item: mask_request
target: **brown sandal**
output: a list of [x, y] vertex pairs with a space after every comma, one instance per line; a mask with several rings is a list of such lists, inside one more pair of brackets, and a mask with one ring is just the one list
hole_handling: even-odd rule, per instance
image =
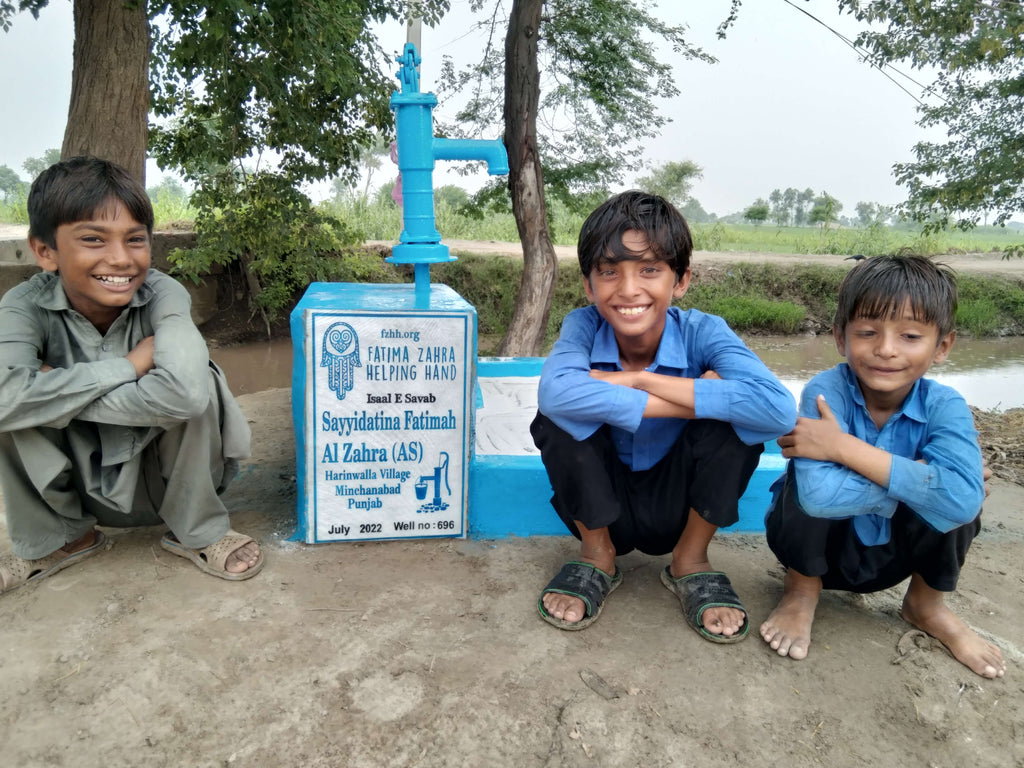
[[5, 594], [31, 582], [41, 580], [83, 560], [95, 554], [105, 546], [107, 539], [101, 531], [95, 531], [95, 539], [92, 545], [70, 554], [60, 554], [60, 550], [38, 559], [28, 560], [10, 554], [0, 558], [0, 594]]
[[237, 581], [248, 579], [258, 574], [263, 567], [265, 559], [262, 550], [255, 564], [244, 571], [237, 573], [226, 571], [226, 562], [229, 556], [241, 547], [251, 542], [256, 542], [253, 538], [230, 529], [219, 541], [200, 549], [190, 549], [181, 544], [172, 533], [168, 532], [161, 538], [161, 547], [172, 554], [189, 559], [203, 572], [228, 580]]

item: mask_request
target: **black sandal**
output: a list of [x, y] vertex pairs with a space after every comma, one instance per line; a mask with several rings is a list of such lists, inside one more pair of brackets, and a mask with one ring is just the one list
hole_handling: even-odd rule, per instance
[[[687, 623], [704, 638], [712, 642], [725, 644], [739, 642], [745, 638], [750, 628], [746, 610], [740, 602], [726, 574], [721, 572], [702, 572], [674, 578], [667, 567], [661, 573], [661, 580], [665, 587], [674, 593], [680, 601]], [[701, 619], [704, 612], [711, 607], [728, 607], [738, 609], [744, 613], [743, 625], [736, 634], [729, 636], [710, 632], [703, 626]]]
[[[622, 583], [622, 574], [617, 569], [615, 575], [610, 575], [593, 565], [578, 561], [571, 561], [566, 563], [544, 589], [538, 601], [538, 609], [543, 619], [549, 623], [564, 630], [582, 630], [594, 623], [600, 615], [605, 598]], [[543, 605], [543, 596], [549, 593], [563, 594], [579, 598], [585, 604], [586, 612], [584, 618], [576, 622], [569, 622], [548, 614]]]

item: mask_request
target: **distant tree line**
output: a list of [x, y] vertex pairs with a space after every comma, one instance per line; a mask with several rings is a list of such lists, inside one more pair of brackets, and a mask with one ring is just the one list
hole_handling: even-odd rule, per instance
[[825, 190], [816, 194], [812, 188], [801, 190], [790, 187], [783, 190], [776, 187], [767, 198], [758, 198], [741, 212], [724, 217], [725, 221], [737, 222], [743, 220], [759, 225], [769, 221], [779, 226], [818, 226], [828, 227], [834, 224], [864, 227], [896, 223], [895, 210], [892, 206], [871, 202], [861, 201], [855, 207], [856, 217], [842, 216], [843, 204]]

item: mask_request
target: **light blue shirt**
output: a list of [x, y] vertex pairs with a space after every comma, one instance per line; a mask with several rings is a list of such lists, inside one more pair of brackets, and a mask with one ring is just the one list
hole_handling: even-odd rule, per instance
[[983, 464], [972, 413], [959, 392], [928, 378], [919, 379], [897, 412], [878, 430], [868, 411], [854, 372], [844, 363], [813, 377], [801, 394], [800, 416], [820, 418], [815, 398], [821, 393], [845, 432], [892, 454], [889, 488], [881, 487], [844, 465], [801, 458], [794, 459], [799, 503], [806, 513], [816, 517], [840, 519], [854, 517], [854, 528], [861, 541], [868, 546], [886, 543], [890, 537], [890, 519], [901, 501], [937, 530], [946, 532], [975, 519], [984, 501]]
[[[591, 378], [589, 370], [621, 371], [619, 351], [612, 327], [603, 320], [594, 305], [570, 312], [563, 321], [561, 333], [543, 367], [538, 392], [538, 410], [579, 441], [587, 438], [608, 423], [619, 458], [633, 470], [649, 469], [667, 454], [688, 423], [684, 418], [642, 418], [650, 395], [643, 391]], [[694, 379], [695, 418], [730, 422], [740, 439], [750, 445], [774, 439], [795, 427], [796, 410], [793, 396], [721, 318], [698, 311], [669, 307], [666, 324], [654, 362], [646, 370], [660, 374]], [[710, 369], [716, 372], [723, 380], [698, 378]]]

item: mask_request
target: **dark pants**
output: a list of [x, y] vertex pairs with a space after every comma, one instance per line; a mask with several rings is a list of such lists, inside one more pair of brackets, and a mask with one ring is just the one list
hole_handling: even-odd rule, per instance
[[666, 456], [648, 470], [633, 471], [618, 458], [607, 424], [585, 440], [578, 441], [539, 412], [531, 426], [531, 434], [540, 452], [554, 492], [552, 505], [570, 532], [580, 539], [575, 520], [590, 530], [607, 527], [618, 556], [636, 549], [655, 556], [671, 552], [681, 536], [692, 507], [706, 521], [721, 528], [738, 522], [738, 502], [758, 464], [763, 444], [748, 446], [741, 441], [728, 423], [708, 420], [691, 420]]
[[949, 592], [954, 590], [969, 547], [980, 529], [980, 515], [971, 522], [945, 533], [938, 532], [905, 504], [899, 504], [891, 521], [891, 537], [887, 543], [873, 546], [863, 545], [853, 527], [853, 519], [825, 519], [810, 516], [799, 506], [795, 476], [790, 463], [784, 482], [766, 519], [767, 544], [782, 564], [806, 576], [821, 577], [824, 588], [866, 593], [882, 590], [896, 585], [917, 572], [933, 590]]

